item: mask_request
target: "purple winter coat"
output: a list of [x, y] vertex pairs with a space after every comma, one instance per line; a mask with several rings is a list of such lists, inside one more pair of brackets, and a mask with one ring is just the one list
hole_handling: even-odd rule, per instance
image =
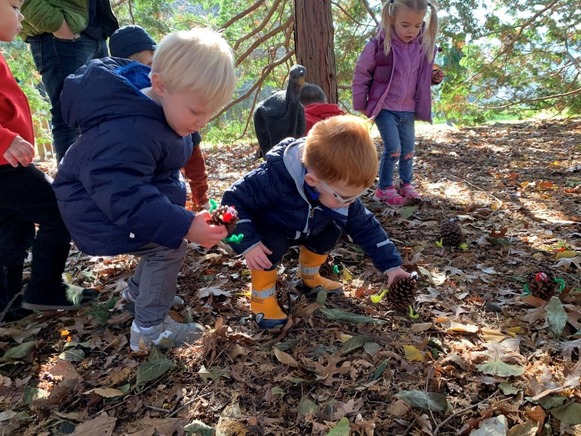
[[[369, 118], [375, 118], [381, 110], [389, 91], [392, 86], [402, 86], [402, 83], [392, 83], [394, 69], [398, 67], [397, 54], [393, 47], [394, 41], [392, 41], [392, 49], [386, 57], [384, 50], [384, 40], [385, 34], [382, 29], [377, 36], [373, 38], [367, 43], [358, 59], [353, 76], [352, 89], [353, 106], [355, 110], [364, 112]], [[415, 119], [432, 123], [431, 104], [431, 78], [433, 62], [429, 62], [426, 56], [422, 53], [415, 94]], [[421, 33], [420, 36], [411, 44], [421, 44]]]

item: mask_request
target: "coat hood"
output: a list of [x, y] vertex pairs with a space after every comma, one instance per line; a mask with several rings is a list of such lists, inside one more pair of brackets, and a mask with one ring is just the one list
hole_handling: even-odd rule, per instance
[[103, 58], [91, 61], [66, 78], [61, 98], [61, 106], [64, 120], [70, 127], [79, 127], [82, 133], [95, 126], [113, 119], [118, 120], [122, 117], [149, 117], [157, 120], [164, 119], [163, 108], [144, 94], [139, 90], [149, 87], [151, 83], [149, 78], [150, 68], [137, 62], [118, 58]]

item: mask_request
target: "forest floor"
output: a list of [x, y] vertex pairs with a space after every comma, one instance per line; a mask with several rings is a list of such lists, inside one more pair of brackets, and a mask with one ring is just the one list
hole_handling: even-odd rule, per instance
[[[296, 290], [297, 250], [291, 250], [280, 269], [279, 298], [290, 314], [288, 323], [278, 331], [260, 331], [249, 314], [249, 276], [242, 260], [224, 246], [206, 250], [192, 244], [178, 282], [178, 293], [189, 305], [173, 317], [207, 325], [207, 334], [202, 342], [162, 352], [132, 353], [128, 341], [131, 319], [118, 297], [137, 262], [130, 256], [90, 257], [73, 250], [67, 266], [73, 282], [101, 290], [100, 302], [75, 313], [40, 312], [16, 323], [0, 325], [0, 434], [167, 435], [190, 433], [204, 435], [540, 435], [581, 434], [581, 118], [491, 125], [464, 129], [444, 127], [419, 130], [415, 166], [416, 186], [425, 199], [418, 205], [395, 209], [373, 202], [371, 189], [362, 197], [404, 255], [406, 269], [419, 272], [418, 291], [413, 316], [395, 311], [383, 299], [376, 303], [371, 299], [385, 288], [384, 278], [345, 236], [331, 254], [323, 272], [343, 281], [345, 296], [309, 301]], [[222, 191], [242, 174], [257, 165], [254, 145], [239, 144], [205, 149], [212, 197], [219, 199]], [[562, 290], [548, 302], [525, 293], [526, 277], [541, 271], [556, 277]], [[440, 222], [457, 217], [467, 238], [465, 249], [440, 247]]]

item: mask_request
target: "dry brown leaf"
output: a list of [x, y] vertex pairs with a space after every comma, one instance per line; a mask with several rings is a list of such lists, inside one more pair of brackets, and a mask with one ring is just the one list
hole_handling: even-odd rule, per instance
[[441, 317], [434, 320], [437, 323], [441, 324], [445, 331], [450, 334], [473, 334], [478, 332], [479, 328], [475, 325], [464, 324], [453, 321], [448, 318], [443, 318]]
[[341, 380], [338, 376], [346, 373], [350, 370], [351, 363], [337, 354], [335, 355], [328, 355], [319, 359], [326, 360], [326, 365], [316, 361], [314, 362], [302, 357], [301, 362], [302, 366], [305, 367], [316, 374], [317, 380], [321, 380], [326, 386], [331, 386], [333, 383]]
[[54, 366], [51, 368], [50, 373], [54, 376], [61, 377], [64, 379], [72, 379], [77, 380], [82, 378], [77, 371], [72, 363], [66, 360], [58, 359]]
[[398, 399], [390, 404], [387, 408], [386, 411], [389, 415], [397, 417], [402, 417], [410, 410], [410, 406], [409, 406], [402, 400]]
[[297, 367], [299, 366], [296, 360], [290, 355], [282, 351], [275, 347], [274, 349], [274, 353], [278, 361], [286, 365], [292, 366], [293, 367]]
[[84, 422], [78, 425], [75, 429], [75, 431], [70, 435], [75, 436], [108, 436], [112, 435], [118, 418], [113, 417], [109, 417], [106, 412], [102, 412], [99, 416], [89, 421]]

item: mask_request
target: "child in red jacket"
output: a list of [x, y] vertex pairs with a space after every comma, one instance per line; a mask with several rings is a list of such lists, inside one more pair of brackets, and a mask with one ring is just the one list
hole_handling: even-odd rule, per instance
[[[72, 292], [68, 292], [72, 287], [63, 283], [62, 276], [69, 251], [71, 238], [60, 216], [50, 179], [31, 163], [34, 156], [34, 140], [32, 118], [27, 99], [14, 78], [3, 56], [0, 53], [0, 248], [0, 321], [12, 321], [28, 315], [31, 310], [73, 310], [89, 303], [98, 295], [96, 291], [78, 288]], [[22, 2], [18, 0], [0, 0], [0, 41], [10, 42], [20, 31], [23, 18], [19, 7]], [[32, 250], [31, 276], [20, 308], [20, 295], [22, 289], [23, 265], [30, 246]], [[75, 302], [69, 301], [68, 295], [76, 294]], [[35, 233], [35, 224], [39, 227]]]
[[305, 137], [315, 123], [333, 116], [344, 115], [344, 111], [340, 109], [338, 105], [327, 103], [327, 99], [322, 89], [317, 85], [309, 83], [306, 83], [301, 90], [300, 101], [304, 108], [306, 123]]

